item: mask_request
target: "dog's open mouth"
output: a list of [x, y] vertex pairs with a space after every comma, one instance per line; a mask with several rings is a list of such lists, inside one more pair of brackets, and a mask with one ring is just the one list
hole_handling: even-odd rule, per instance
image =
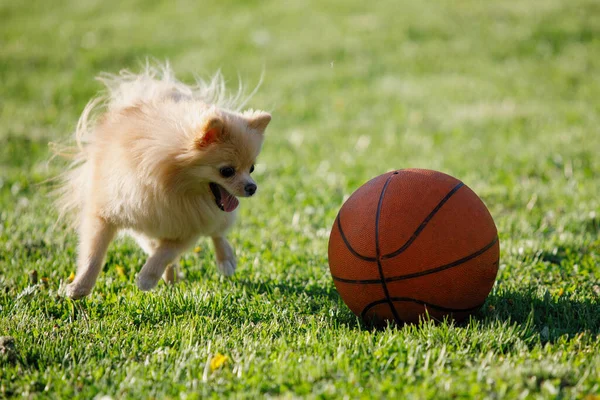
[[209, 185], [212, 192], [215, 198], [216, 205], [222, 210], [226, 212], [230, 212], [236, 209], [239, 204], [239, 200], [235, 196], [230, 193], [223, 187], [215, 183], [211, 182]]

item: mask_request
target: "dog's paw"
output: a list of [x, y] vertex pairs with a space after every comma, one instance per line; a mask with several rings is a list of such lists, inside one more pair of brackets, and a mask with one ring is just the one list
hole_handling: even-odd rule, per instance
[[74, 282], [66, 286], [65, 292], [68, 297], [74, 300], [80, 299], [90, 294], [92, 290], [92, 288], [86, 287], [76, 282]]
[[156, 287], [160, 278], [160, 276], [156, 276], [138, 275], [137, 281], [137, 285], [140, 290], [144, 291], [148, 291]]
[[237, 263], [235, 258], [229, 258], [227, 259], [221, 260], [217, 260], [218, 271], [223, 275], [226, 276], [230, 276], [234, 274], [237, 266]]
[[165, 270], [162, 276], [163, 280], [168, 284], [174, 284], [181, 281], [185, 279], [185, 275], [182, 270], [179, 264], [170, 264]]

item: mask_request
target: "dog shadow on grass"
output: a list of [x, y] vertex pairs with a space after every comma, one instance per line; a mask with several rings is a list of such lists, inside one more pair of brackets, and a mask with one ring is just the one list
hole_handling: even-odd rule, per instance
[[330, 319], [332, 323], [336, 324], [345, 325], [351, 328], [359, 328], [365, 326], [346, 306], [333, 285], [323, 285], [316, 283], [308, 283], [304, 281], [293, 279], [285, 281], [276, 281], [268, 279], [263, 279], [259, 280], [241, 278], [236, 283], [243, 287], [251, 293], [266, 294], [270, 296], [280, 296], [286, 301], [295, 302], [299, 301], [302, 305], [302, 312]]

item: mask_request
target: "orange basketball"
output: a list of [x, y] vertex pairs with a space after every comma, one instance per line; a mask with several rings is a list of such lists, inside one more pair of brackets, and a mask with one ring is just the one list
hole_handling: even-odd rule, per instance
[[387, 320], [412, 323], [427, 315], [438, 320], [449, 315], [460, 322], [481, 307], [494, 284], [499, 262], [499, 243], [495, 224], [485, 205], [471, 189], [455, 178], [437, 171], [418, 169], [407, 169], [387, 173], [370, 180], [351, 195], [341, 208], [332, 228], [328, 250], [330, 270], [337, 289], [344, 301], [354, 313], [367, 321], [381, 322]]

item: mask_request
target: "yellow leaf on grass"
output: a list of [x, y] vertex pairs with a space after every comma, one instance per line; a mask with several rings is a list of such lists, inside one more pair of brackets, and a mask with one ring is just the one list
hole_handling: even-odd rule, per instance
[[73, 280], [75, 279], [75, 273], [73, 272], [72, 271], [68, 278], [68, 282], [70, 283], [74, 281]]
[[125, 272], [123, 267], [119, 265], [116, 265], [115, 269], [116, 269], [117, 274], [122, 277], [124, 277], [125, 276]]
[[222, 354], [218, 353], [211, 359], [210, 364], [211, 371], [213, 371], [216, 369], [220, 368], [223, 364], [227, 362], [229, 357]]
[[200, 246], [196, 246], [193, 251], [196, 253], [198, 253], [202, 251], [202, 248]]

